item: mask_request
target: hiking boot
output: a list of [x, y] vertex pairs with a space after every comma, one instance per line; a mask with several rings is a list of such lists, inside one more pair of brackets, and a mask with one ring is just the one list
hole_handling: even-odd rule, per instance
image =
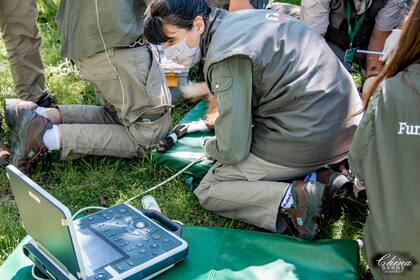
[[19, 110], [19, 115], [17, 119], [17, 142], [12, 154], [12, 164], [14, 165], [25, 174], [30, 174], [31, 169], [31, 165], [40, 155], [44, 155], [48, 153], [48, 149], [43, 142], [42, 138], [46, 130], [52, 128], [53, 125], [50, 120], [42, 116], [31, 110], [25, 109]]
[[52, 94], [48, 93], [45, 95], [39, 100], [36, 103], [38, 106], [47, 108], [52, 107], [54, 107], [56, 103], [56, 99]]
[[4, 99], [3, 109], [4, 107], [5, 117], [7, 126], [11, 129], [15, 127], [19, 113], [20, 110], [24, 109], [33, 110], [37, 110], [35, 109], [39, 106], [35, 103], [30, 101], [26, 101], [18, 99], [6, 99], [5, 101]]
[[33, 102], [29, 101], [25, 101], [18, 99], [6, 99], [3, 104], [5, 115], [6, 123], [9, 128], [10, 132], [9, 137], [9, 144], [12, 149], [15, 147], [17, 140], [17, 121], [20, 111], [24, 109], [35, 110], [38, 106]]
[[293, 203], [291, 207], [286, 209], [281, 207], [280, 211], [286, 216], [286, 219], [291, 227], [292, 231], [299, 237], [311, 240], [316, 238], [322, 220], [326, 219], [330, 215], [329, 208], [325, 205], [331, 205], [333, 200], [332, 199], [333, 192], [330, 186], [314, 181], [310, 181], [306, 182], [302, 181], [294, 181], [291, 186], [291, 195], [293, 199]]

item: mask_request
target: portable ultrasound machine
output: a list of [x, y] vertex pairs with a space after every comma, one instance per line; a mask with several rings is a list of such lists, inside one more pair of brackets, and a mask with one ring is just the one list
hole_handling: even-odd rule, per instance
[[188, 253], [188, 244], [175, 233], [180, 232], [180, 226], [155, 211], [141, 211], [128, 204], [119, 204], [74, 221], [68, 208], [22, 173], [16, 167], [9, 165], [6, 170], [25, 230], [32, 238], [24, 247], [24, 252], [34, 263], [37, 268], [51, 279], [91, 280], [95, 279], [149, 279], [172, 267], [176, 263], [186, 257]]

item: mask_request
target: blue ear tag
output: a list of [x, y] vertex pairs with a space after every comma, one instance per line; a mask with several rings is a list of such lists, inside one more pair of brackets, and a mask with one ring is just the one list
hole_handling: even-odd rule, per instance
[[34, 154], [34, 153], [35, 152], [31, 151], [27, 154], [28, 156], [28, 157], [32, 158]]

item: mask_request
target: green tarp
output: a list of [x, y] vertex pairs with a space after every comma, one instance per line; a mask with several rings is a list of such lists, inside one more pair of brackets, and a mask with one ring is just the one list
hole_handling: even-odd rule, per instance
[[[155, 279], [163, 279], [254, 279], [268, 280], [273, 279], [308, 279], [315, 280], [338, 279], [342, 280], [349, 279], [357, 279], [357, 272], [359, 257], [357, 241], [349, 240], [322, 240], [313, 242], [275, 234], [250, 231], [245, 231], [222, 228], [210, 228], [183, 226], [183, 232], [182, 236], [188, 243], [190, 248], [188, 258]], [[28, 238], [25, 238], [0, 268], [0, 279], [27, 280], [32, 279], [30, 272], [30, 261], [22, 254], [22, 246]]]
[[[152, 158], [157, 163], [167, 167], [172, 170], [178, 171], [190, 163], [204, 155], [202, 144], [205, 137], [214, 136], [213, 130], [208, 132], [196, 132], [188, 134], [184, 137], [178, 140], [173, 148], [163, 153], [155, 151], [152, 152]], [[207, 101], [202, 101], [194, 107], [180, 122], [180, 124], [195, 121], [203, 118], [207, 107]], [[190, 167], [185, 173], [201, 179], [207, 172], [214, 162], [204, 159]]]
[[[357, 242], [350, 240], [322, 240], [314, 242], [268, 233], [235, 230], [222, 228], [208, 228], [183, 226], [183, 238], [189, 243], [190, 249], [187, 259], [157, 278], [158, 279], [260, 279], [265, 280], [276, 279], [357, 279], [357, 272], [359, 257]], [[212, 136], [212, 132], [197, 132], [188, 135], [178, 141], [174, 147], [165, 153], [154, 152], [153, 157], [156, 162], [176, 171], [181, 169], [191, 162], [203, 155], [201, 143], [205, 137]], [[22, 246], [28, 240], [25, 238], [0, 268], [0, 280], [23, 280], [32, 279], [30, 272], [30, 261], [22, 254]], [[190, 122], [202, 118], [207, 107], [206, 102], [202, 101], [182, 119], [180, 123]], [[211, 161], [204, 160], [189, 169], [189, 174], [199, 178], [204, 176], [212, 164]]]

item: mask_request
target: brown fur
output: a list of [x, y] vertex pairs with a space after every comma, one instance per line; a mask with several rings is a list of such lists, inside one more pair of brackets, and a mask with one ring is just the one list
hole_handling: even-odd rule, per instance
[[206, 83], [202, 82], [203, 83], [191, 83], [181, 88], [181, 91], [184, 97], [188, 99], [191, 98], [193, 102], [197, 102], [202, 99], [206, 98], [208, 102], [208, 107], [204, 119], [208, 128], [210, 129], [214, 129], [214, 125], [216, 120], [218, 116], [217, 103], [215, 96], [211, 93]]

